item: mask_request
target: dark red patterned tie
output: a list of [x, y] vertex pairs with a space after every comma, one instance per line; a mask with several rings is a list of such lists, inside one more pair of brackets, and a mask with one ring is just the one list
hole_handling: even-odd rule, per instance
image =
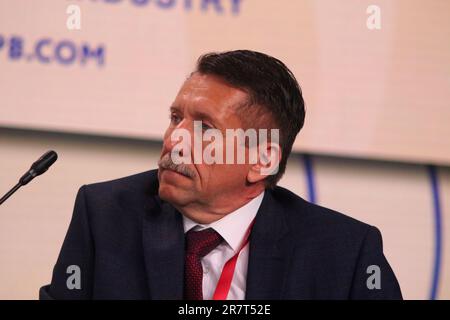
[[203, 270], [201, 262], [201, 258], [205, 256], [220, 244], [224, 240], [216, 231], [210, 228], [200, 231], [195, 231], [191, 230], [187, 232], [186, 237], [185, 269], [184, 296], [185, 300], [203, 300], [202, 284], [203, 274]]

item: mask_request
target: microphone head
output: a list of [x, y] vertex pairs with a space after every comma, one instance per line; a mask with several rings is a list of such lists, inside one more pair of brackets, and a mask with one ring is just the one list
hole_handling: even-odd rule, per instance
[[43, 173], [48, 170], [49, 167], [57, 160], [58, 156], [56, 152], [52, 150], [51, 150], [49, 151], [48, 151], [32, 164], [30, 170], [34, 170], [36, 173], [36, 175], [39, 175]]
[[56, 152], [52, 150], [48, 151], [32, 164], [31, 168], [20, 178], [19, 182], [22, 186], [27, 184], [34, 178], [42, 174], [47, 171], [50, 166], [57, 160], [58, 156]]

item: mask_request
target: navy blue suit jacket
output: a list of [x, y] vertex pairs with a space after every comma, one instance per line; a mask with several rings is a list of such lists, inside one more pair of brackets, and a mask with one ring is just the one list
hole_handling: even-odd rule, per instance
[[[76, 200], [73, 216], [58, 259], [54, 268], [51, 284], [40, 288], [40, 299], [183, 299], [184, 246], [184, 234], [181, 214], [170, 204], [158, 198], [158, 184], [157, 171], [153, 170], [113, 181], [86, 185], [80, 188]], [[267, 190], [257, 215], [250, 239], [250, 245], [246, 292], [246, 299], [402, 299], [401, 292], [396, 278], [383, 253], [381, 234], [377, 229], [337, 212], [309, 203], [284, 188], [278, 187], [272, 190]], [[367, 280], [373, 274], [366, 269], [372, 265], [379, 266], [381, 288], [368, 289]], [[67, 279], [74, 274], [68, 267], [72, 265], [79, 266], [81, 288], [68, 289]]]

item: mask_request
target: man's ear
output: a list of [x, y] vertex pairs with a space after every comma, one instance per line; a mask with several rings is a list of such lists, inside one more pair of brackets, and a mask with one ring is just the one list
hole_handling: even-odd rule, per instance
[[263, 146], [260, 145], [256, 164], [252, 164], [249, 171], [247, 175], [247, 181], [250, 183], [256, 183], [265, 179], [270, 175], [274, 175], [278, 173], [279, 165], [282, 155], [281, 146], [280, 148], [279, 144], [272, 143], [268, 144], [264, 144]]

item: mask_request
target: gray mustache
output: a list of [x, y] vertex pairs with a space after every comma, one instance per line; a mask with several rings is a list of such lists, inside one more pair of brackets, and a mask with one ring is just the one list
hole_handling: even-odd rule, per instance
[[158, 165], [160, 168], [172, 170], [177, 172], [188, 177], [193, 178], [195, 177], [195, 174], [190, 168], [183, 164], [175, 164], [172, 160], [170, 156], [170, 153], [166, 153], [158, 162]]

